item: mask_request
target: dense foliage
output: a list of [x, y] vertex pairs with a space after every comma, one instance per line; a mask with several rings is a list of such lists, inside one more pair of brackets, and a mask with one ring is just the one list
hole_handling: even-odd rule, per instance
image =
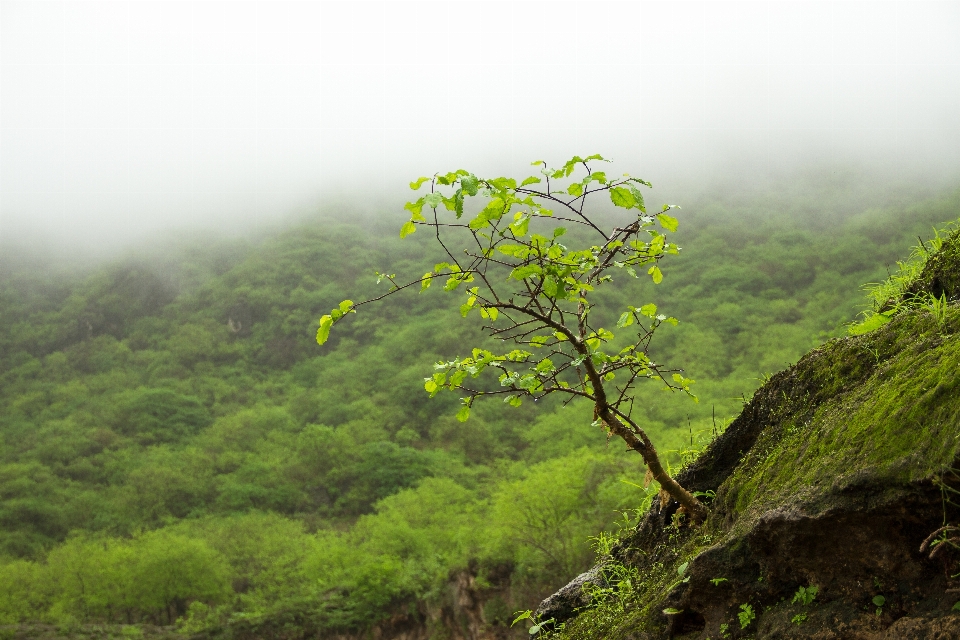
[[[0, 274], [0, 622], [45, 621], [182, 622], [188, 630], [229, 620], [246, 624], [277, 620], [329, 629], [360, 629], [399, 610], [435, 612], [445, 606], [451, 577], [466, 573], [483, 596], [486, 621], [503, 623], [591, 562], [588, 539], [646, 499], [639, 463], [618, 453], [591, 424], [590, 408], [544, 401], [515, 409], [481, 404], [463, 425], [455, 419], [456, 398], [429, 399], [422, 386], [434, 363], [484, 339], [468, 323], [448, 324], [457, 302], [431, 292], [395, 297], [336, 330], [322, 352], [313, 342], [316, 318], [351, 293], [375, 295], [374, 268], [424, 272], [438, 261], [422, 238], [395, 239], [392, 223], [376, 233], [322, 219], [256, 243], [197, 244], [158, 261], [138, 257], [71, 273], [27, 267], [6, 256]], [[655, 388], [641, 389], [635, 417], [675, 463], [732, 415], [758, 383], [855, 318], [861, 282], [883, 280], [885, 269], [934, 224], [956, 218], [958, 196], [916, 205], [800, 224], [794, 203], [686, 206], [676, 242], [685, 249], [662, 284], [627, 282], [620, 307], [641, 295], [681, 322], [660, 334], [657, 352], [685, 365], [686, 375], [697, 379], [699, 404]]]

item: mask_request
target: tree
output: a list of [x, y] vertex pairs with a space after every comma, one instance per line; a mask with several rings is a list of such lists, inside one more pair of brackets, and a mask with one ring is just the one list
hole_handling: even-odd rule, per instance
[[[447, 259], [416, 280], [403, 282], [393, 274], [376, 274], [392, 286], [387, 293], [356, 304], [348, 299], [320, 319], [317, 340], [322, 346], [334, 324], [362, 306], [415, 286], [424, 292], [436, 279], [444, 279], [443, 290], [465, 294], [461, 316], [478, 313], [488, 334], [517, 347], [501, 354], [477, 347], [469, 355], [438, 363], [423, 387], [433, 397], [442, 390], [465, 393], [457, 418], [466, 421], [477, 398], [502, 395], [511, 406], [519, 406], [525, 398], [557, 394], [590, 400], [594, 407], [595, 425], [620, 438], [641, 455], [651, 475], [695, 522], [707, 513], [703, 505], [668, 474], [644, 429], [632, 418], [635, 386], [642, 379], [658, 380], [669, 389], [693, 395], [683, 372], [652, 361], [647, 355], [653, 335], [665, 323], [676, 325], [677, 320], [659, 313], [654, 303], [625, 307], [615, 325], [633, 334], [625, 346], [615, 345], [615, 334], [592, 321], [598, 315], [597, 290], [612, 284], [614, 272], [637, 277], [643, 268], [656, 285], [663, 279], [659, 261], [680, 249], [667, 240], [666, 233], [676, 231], [678, 223], [669, 213], [675, 206], [666, 204], [655, 214], [648, 213], [640, 189], [651, 184], [627, 174], [613, 179], [590, 166], [607, 160], [596, 155], [573, 158], [558, 169], [549, 169], [543, 161], [532, 162], [541, 172], [520, 181], [504, 177], [485, 179], [463, 170], [421, 178], [409, 185], [416, 191], [429, 184], [430, 192], [405, 205], [411, 217], [400, 229], [401, 239], [422, 227], [430, 228]], [[637, 212], [628, 221], [605, 232], [600, 216], [585, 209], [587, 197], [605, 192], [616, 207]], [[568, 232], [560, 223], [577, 225], [571, 236], [595, 238], [594, 243], [571, 249], [560, 241]], [[499, 387], [474, 381], [489, 369], [498, 373]], [[477, 198], [483, 204], [466, 217], [468, 198]]]

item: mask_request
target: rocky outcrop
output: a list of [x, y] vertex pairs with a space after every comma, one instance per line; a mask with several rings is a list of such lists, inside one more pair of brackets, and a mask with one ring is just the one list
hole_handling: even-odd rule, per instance
[[[702, 457], [677, 476], [684, 487], [714, 495], [708, 520], [695, 528], [674, 520], [678, 504], [655, 505], [638, 527], [615, 547], [608, 562], [635, 569], [637, 577], [616, 600], [586, 608], [581, 586], [591, 579], [586, 573], [540, 605], [539, 615], [565, 623], [561, 637], [617, 639], [664, 638], [960, 638], [960, 614], [952, 608], [959, 600], [960, 540], [922, 549], [920, 544], [945, 523], [960, 523], [960, 474], [954, 471], [960, 452], [960, 308], [951, 305], [943, 318], [916, 306], [874, 332], [830, 341], [761, 387], [727, 431], [715, 440]], [[908, 295], [927, 292], [954, 297], [960, 277], [960, 242], [955, 234], [931, 260]], [[803, 590], [816, 586], [816, 596]]]

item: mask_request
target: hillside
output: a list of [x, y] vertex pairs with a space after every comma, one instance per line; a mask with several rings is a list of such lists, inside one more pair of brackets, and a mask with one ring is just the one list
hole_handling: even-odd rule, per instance
[[[301, 637], [320, 633], [471, 637], [524, 636], [510, 621], [592, 564], [597, 534], [634, 526], [639, 506], [655, 498], [656, 488], [641, 488], [643, 469], [592, 429], [589, 410], [581, 406], [481, 407], [466, 425], [456, 421], [454, 398], [429, 400], [421, 382], [435, 363], [480, 337], [445, 299], [431, 292], [392, 299], [340, 329], [324, 351], [313, 341], [318, 317], [348, 294], [359, 299], [377, 292], [373, 269], [420, 273], [435, 261], [422, 239], [325, 220], [315, 220], [258, 242], [189, 242], [157, 257], [139, 253], [110, 264], [58, 272], [4, 256], [0, 280], [0, 622], [25, 634], [46, 624], [74, 634], [105, 625], [158, 625], [152, 633]], [[650, 434], [674, 466], [691, 460], [735, 416], [762, 381], [845, 328], [861, 308], [860, 284], [884, 279], [885, 269], [933, 226], [956, 217], [960, 195], [915, 204], [801, 222], [796, 212], [814, 202], [707, 203], [681, 218], [682, 257], [665, 268], [664, 284], [625, 283], [623, 299], [649, 298], [681, 321], [655, 348], [696, 378], [699, 405], [651, 386], [637, 396]], [[717, 443], [744, 429], [742, 416]], [[739, 502], [718, 490], [717, 505]]]
[[960, 233], [954, 233], [927, 254], [888, 281], [898, 294], [879, 303], [877, 311], [891, 310], [884, 325], [860, 334], [831, 340], [764, 384], [725, 431], [677, 479], [710, 499], [711, 514], [703, 525], [691, 526], [674, 520], [677, 504], [656, 502], [636, 529], [624, 534], [595, 568], [544, 602], [538, 612], [558, 638], [917, 638], [952, 638], [960, 636], [957, 523], [960, 516], [958, 457], [960, 453], [960, 307]]

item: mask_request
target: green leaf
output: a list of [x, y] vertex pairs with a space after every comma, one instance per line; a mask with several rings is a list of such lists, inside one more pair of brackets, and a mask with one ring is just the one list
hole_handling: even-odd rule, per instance
[[956, 611], [960, 611], [960, 601], [956, 602], [958, 603], [955, 603], [951, 609], [951, 610]]
[[468, 226], [471, 230], [477, 231], [484, 228], [484, 227], [488, 226], [489, 222], [488, 218], [483, 215], [483, 211], [471, 220]]
[[565, 234], [567, 230], [563, 227], [558, 227], [554, 229], [553, 234], [553, 238], [557, 238]]
[[329, 315], [325, 315], [321, 317], [318, 330], [316, 336], [317, 343], [322, 346], [328, 339], [333, 323], [333, 318]]
[[533, 614], [532, 610], [527, 610], [522, 612], [515, 618], [511, 624], [511, 627], [521, 620], [526, 619], [530, 619]]
[[640, 307], [640, 313], [648, 317], [652, 318], [656, 317], [657, 307], [654, 303], [649, 303]]
[[662, 282], [663, 276], [661, 271], [658, 266], [654, 265], [648, 270], [648, 274], [650, 274], [654, 283], [658, 284]]
[[632, 325], [634, 322], [634, 317], [632, 312], [628, 311], [623, 313], [620, 317], [617, 322], [617, 327], [621, 328]]
[[680, 610], [673, 608], [665, 608], [667, 609], [663, 609], [663, 613], [667, 615], [676, 615], [684, 612], [682, 611], [684, 610]]
[[436, 392], [439, 388], [437, 382], [432, 378], [426, 378], [424, 384], [424, 388], [427, 392], [432, 394]]
[[675, 218], [664, 213], [659, 213], [657, 217], [664, 229], [673, 232], [677, 231], [678, 225], [678, 220]]
[[477, 177], [471, 174], [472, 175], [463, 176], [460, 181], [461, 187], [466, 194], [470, 196], [475, 196], [478, 192], [479, 181]]
[[516, 237], [524, 237], [528, 232], [530, 219], [530, 216], [526, 214], [518, 212], [515, 217], [515, 221], [510, 226], [511, 230]]
[[465, 422], [469, 419], [470, 411], [470, 405], [463, 405], [460, 409], [456, 415], [456, 417], [459, 422]]
[[533, 264], [515, 268], [509, 276], [517, 280], [522, 280], [533, 276], [540, 275], [542, 271], [541, 267], [535, 264]]
[[628, 188], [633, 196], [636, 202], [636, 206], [640, 211], [645, 213], [646, 211], [643, 195], [636, 187], [631, 184]]
[[562, 285], [553, 277], [546, 277], [542, 285], [542, 291], [547, 297], [555, 299], [561, 299], [565, 298], [566, 291]]
[[401, 239], [415, 232], [416, 230], [416, 226], [413, 221], [408, 221], [401, 227], [400, 234]]
[[886, 601], [884, 596], [880, 595], [876, 595], [872, 600], [873, 604], [878, 607], [880, 607], [884, 606]]
[[688, 567], [689, 562], [684, 562], [678, 567], [677, 571], [678, 575], [683, 576], [686, 571]]
[[443, 198], [442, 194], [438, 192], [434, 192], [426, 195], [423, 199], [426, 206], [431, 208], [435, 208], [443, 202]]
[[414, 221], [424, 221], [426, 220], [421, 213], [424, 199], [422, 198], [413, 202], [407, 202], [403, 208], [411, 212], [411, 219]]
[[614, 205], [623, 208], [631, 208], [635, 206], [636, 202], [632, 194], [629, 189], [622, 187], [614, 187], [610, 189], [610, 198]]
[[431, 286], [432, 282], [432, 272], [426, 272], [421, 280], [421, 292], [427, 289]]
[[530, 251], [528, 246], [516, 244], [512, 244], [510, 245], [501, 245], [497, 246], [497, 250], [506, 255], [521, 259], [525, 259], [529, 255]]
[[424, 183], [430, 180], [430, 177], [421, 177], [414, 181], [409, 184], [409, 185], [412, 190], [419, 190]]
[[352, 308], [354, 303], [350, 300], [344, 300], [338, 305], [339, 309], [342, 313], [346, 313], [350, 312]]
[[541, 179], [539, 177], [531, 176], [522, 181], [520, 185], [522, 187], [531, 184], [541, 183]]
[[583, 188], [582, 184], [578, 183], [571, 183], [567, 188], [567, 193], [572, 196], [579, 197], [583, 194]]
[[462, 217], [464, 210], [464, 198], [462, 189], [458, 189], [455, 194], [454, 198], [454, 202], [455, 206], [454, 208], [457, 218]]

